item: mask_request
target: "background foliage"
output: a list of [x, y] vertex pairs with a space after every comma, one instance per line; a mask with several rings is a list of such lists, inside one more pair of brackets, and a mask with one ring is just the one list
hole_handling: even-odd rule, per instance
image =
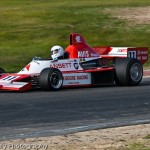
[[[146, 6], [150, 6], [150, 0], [144, 0], [141, 1], [137, 0], [111, 0], [91, 0], [93, 1], [85, 0], [62, 0], [5, 0], [1, 0], [0, 3], [0, 67], [4, 68], [8, 71], [18, 71], [26, 65], [35, 56], [46, 57], [46, 58], [50, 57], [50, 49], [52, 46], [57, 44], [63, 46], [64, 48], [68, 46], [68, 35], [72, 32], [77, 32], [83, 35], [91, 46], [145, 46], [150, 47], [149, 43], [150, 33], [150, 25], [136, 25], [130, 26], [126, 20], [120, 20], [114, 17], [113, 14], [106, 14], [103, 10], [107, 8], [116, 9], [114, 8], [131, 7]], [[148, 62], [146, 66], [149, 64]]]

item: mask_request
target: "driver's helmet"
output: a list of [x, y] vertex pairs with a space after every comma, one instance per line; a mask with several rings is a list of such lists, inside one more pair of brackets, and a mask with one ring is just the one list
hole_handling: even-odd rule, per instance
[[56, 59], [63, 58], [64, 54], [64, 51], [62, 47], [58, 45], [54, 46], [51, 48], [52, 53], [51, 57], [53, 58], [51, 59]]

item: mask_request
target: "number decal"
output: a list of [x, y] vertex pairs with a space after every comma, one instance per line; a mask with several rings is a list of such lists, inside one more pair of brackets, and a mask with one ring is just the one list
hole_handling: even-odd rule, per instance
[[136, 58], [136, 51], [129, 51], [128, 53], [128, 57], [132, 58]]
[[3, 81], [12, 81], [20, 77], [21, 76], [7, 76], [1, 79]]

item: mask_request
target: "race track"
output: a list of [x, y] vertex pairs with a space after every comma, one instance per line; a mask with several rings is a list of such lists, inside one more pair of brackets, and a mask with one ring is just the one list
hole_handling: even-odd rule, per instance
[[4, 140], [18, 138], [34, 137], [65, 134], [80, 131], [118, 126], [146, 123], [150, 123], [150, 78], [144, 78], [140, 86], [132, 87], [119, 87], [114, 85], [90, 88], [63, 89], [59, 91], [55, 92], [46, 92], [39, 90], [35, 90], [28, 92], [19, 93], [15, 92], [0, 92], [0, 140]]

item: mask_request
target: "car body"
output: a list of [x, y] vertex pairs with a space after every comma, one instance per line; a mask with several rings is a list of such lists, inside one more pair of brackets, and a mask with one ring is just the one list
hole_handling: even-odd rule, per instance
[[130, 86], [139, 85], [142, 79], [143, 73], [143, 65], [148, 59], [148, 47], [108, 47], [110, 46], [102, 47], [100, 46], [96, 47], [92, 47], [88, 45], [84, 37], [77, 33], [71, 33], [69, 36], [70, 44], [65, 51], [68, 57], [67, 58], [58, 60], [44, 59], [38, 57], [34, 57], [32, 61], [28, 64], [20, 71], [17, 73], [3, 73], [0, 77], [0, 90], [23, 91], [29, 90], [33, 88], [40, 88], [44, 90], [58, 90], [64, 87], [76, 87], [97, 86], [97, 85], [114, 83], [114, 81], [117, 85], [124, 86]]

